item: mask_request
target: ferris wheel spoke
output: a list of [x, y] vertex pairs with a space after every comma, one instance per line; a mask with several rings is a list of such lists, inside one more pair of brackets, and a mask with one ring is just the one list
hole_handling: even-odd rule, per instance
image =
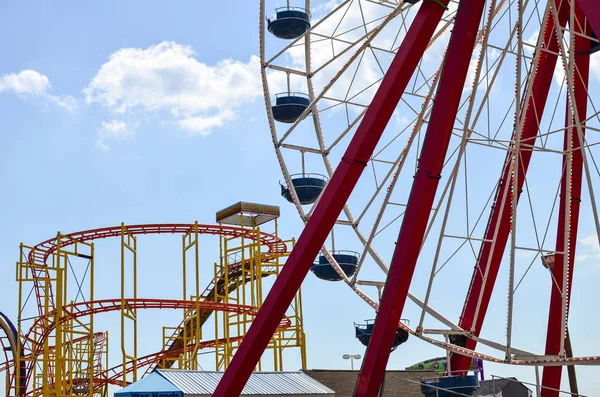
[[[416, 124], [411, 136], [408, 140], [408, 144], [402, 151], [394, 163], [397, 164], [395, 173], [393, 173], [395, 167], [390, 168], [386, 180], [393, 174], [395, 175], [389, 185], [380, 210], [376, 218], [368, 238], [365, 243], [363, 254], [360, 259], [357, 268], [357, 273], [352, 280], [354, 282], [358, 276], [358, 273], [362, 267], [365, 257], [365, 253], [371, 245], [375, 237], [403, 215], [402, 213], [382, 228], [379, 228], [383, 215], [389, 205], [398, 205], [405, 206], [405, 204], [396, 204], [389, 201], [395, 189], [398, 177], [402, 170], [406, 159], [406, 155], [410, 150], [412, 145], [415, 140], [414, 138], [418, 135], [426, 117], [428, 117], [431, 111], [429, 104], [434, 95], [432, 95], [439, 81], [439, 74], [436, 74], [433, 85], [430, 87], [430, 91], [423, 106], [422, 110], [415, 121]], [[358, 219], [359, 222], [367, 212], [374, 201], [375, 196], [379, 193], [381, 188], [378, 188], [375, 194], [359, 216]], [[407, 130], [411, 123], [403, 130], [390, 142], [385, 145], [374, 157], [378, 157], [381, 152], [387, 147], [403, 132]], [[381, 185], [382, 187], [385, 183], [385, 179]]]
[[[339, 59], [358, 44], [367, 39], [370, 33], [366, 33], [362, 36], [361, 36], [356, 40], [354, 42], [338, 40], [337, 41], [348, 45], [343, 50], [336, 53], [335, 55], [335, 51], [332, 51], [333, 55], [329, 60], [321, 65], [316, 69], [312, 71], [313, 74], [317, 74], [337, 60]], [[360, 54], [362, 58], [365, 48], [361, 48]]]
[[[313, 111], [319, 101], [324, 97], [327, 92], [350, 66], [354, 60], [358, 57], [376, 36], [374, 33], [371, 36], [367, 37], [354, 54], [350, 58], [349, 60], [324, 88], [318, 96], [311, 95], [312, 102], [310, 104], [289, 128], [285, 134], [284, 133], [277, 145], [281, 145], [285, 140], [307, 115], [311, 111], [316, 124], [318, 124], [316, 113]], [[393, 19], [394, 14], [390, 14], [386, 18], [383, 23], [376, 27], [373, 31], [381, 31], [386, 24]], [[311, 79], [308, 78], [309, 90], [312, 90]], [[320, 135], [320, 128], [316, 125], [317, 134]]]
[[[314, 30], [324, 23], [340, 9], [342, 8], [353, 0], [343, 0], [340, 4], [333, 9], [331, 13], [320, 19], [315, 23], [311, 27], [308, 31], [304, 33], [292, 41], [288, 45], [283, 47], [280, 51], [273, 56], [267, 61], [265, 63], [267, 66], [273, 62], [282, 55], [287, 52], [293, 47], [301, 44], [307, 34]], [[264, 10], [260, 13], [264, 15]], [[263, 20], [260, 22], [264, 24]], [[265, 43], [262, 41], [261, 45]]]
[[305, 71], [293, 69], [288, 67], [284, 67], [272, 64], [266, 66], [267, 68], [275, 71], [279, 71], [284, 72], [287, 74], [292, 74], [303, 77], [307, 77], [307, 73]]

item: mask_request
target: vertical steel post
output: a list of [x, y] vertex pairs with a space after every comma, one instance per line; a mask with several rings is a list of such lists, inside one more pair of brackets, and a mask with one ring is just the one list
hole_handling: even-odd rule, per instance
[[381, 387], [394, 338], [410, 286], [437, 190], [464, 86], [478, 30], [485, 4], [485, 0], [462, 0], [459, 5], [442, 72], [436, 98], [444, 98], [435, 101], [423, 145], [420, 158], [390, 267], [377, 316], [355, 391], [355, 397], [375, 396]]
[[[375, 96], [346, 151], [289, 258], [275, 282], [262, 307], [213, 395], [225, 397], [239, 395], [267, 345], [277, 326], [294, 297], [351, 193], [371, 156], [390, 118], [427, 47], [444, 12], [444, 8], [434, 2], [423, 2], [419, 10]], [[449, 0], [440, 0], [445, 6]]]

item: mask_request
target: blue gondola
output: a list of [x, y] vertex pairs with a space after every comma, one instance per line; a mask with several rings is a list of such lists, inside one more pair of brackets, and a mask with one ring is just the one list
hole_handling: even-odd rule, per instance
[[310, 103], [308, 95], [301, 93], [288, 92], [284, 93], [276, 94], [275, 103], [272, 107], [273, 118], [277, 121], [284, 123], [294, 123], [308, 107]]
[[454, 397], [458, 395], [472, 395], [479, 387], [479, 380], [477, 375], [453, 376], [444, 376], [431, 380], [422, 380], [421, 391], [426, 397]]
[[[303, 173], [301, 174], [295, 174], [290, 176], [299, 200], [302, 205], [313, 204], [317, 199], [327, 184], [327, 179], [324, 175], [316, 174]], [[293, 203], [291, 193], [288, 187], [284, 185], [281, 185], [281, 194], [285, 199], [291, 203]]]
[[[368, 346], [373, 331], [374, 325], [374, 320], [366, 320], [364, 324], [354, 324], [355, 328], [355, 336], [364, 346]], [[409, 335], [407, 331], [400, 327], [397, 327], [396, 334], [393, 343], [392, 348], [392, 352], [399, 346], [407, 341]]]
[[[359, 254], [355, 252], [341, 250], [343, 251], [333, 251], [332, 256], [342, 269], [347, 277], [352, 277], [356, 270], [358, 264]], [[318, 262], [313, 264], [310, 270], [314, 273], [317, 278], [328, 281], [339, 281], [343, 278], [337, 273], [324, 255], [321, 255]]]
[[294, 7], [282, 7], [276, 9], [273, 21], [267, 18], [268, 29], [273, 35], [281, 39], [296, 39], [305, 33], [311, 27], [310, 18], [310, 14], [304, 8]]

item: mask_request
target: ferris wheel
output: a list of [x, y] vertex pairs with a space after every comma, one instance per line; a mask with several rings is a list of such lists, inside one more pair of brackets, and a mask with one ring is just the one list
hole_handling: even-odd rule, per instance
[[[302, 276], [309, 253], [321, 250], [310, 270], [322, 280], [344, 282], [379, 313], [357, 388], [357, 395], [366, 395], [380, 384], [396, 326], [451, 353], [450, 371], [465, 371], [473, 358], [515, 365], [543, 366], [543, 396], [557, 396], [564, 364], [598, 364], [600, 350], [573, 357], [568, 336], [569, 324], [585, 324], [585, 299], [593, 293], [593, 268], [600, 234], [600, 219], [596, 202], [600, 180], [598, 164], [600, 81], [600, 44], [593, 30], [600, 31], [600, 6], [587, 0], [347, 0], [280, 3], [260, 0], [260, 51], [264, 92], [271, 136], [282, 173], [281, 193], [307, 224], [295, 251], [289, 259]], [[406, 312], [412, 316], [411, 326], [397, 321]], [[268, 329], [261, 322], [255, 337]], [[254, 334], [246, 344], [252, 349]]]

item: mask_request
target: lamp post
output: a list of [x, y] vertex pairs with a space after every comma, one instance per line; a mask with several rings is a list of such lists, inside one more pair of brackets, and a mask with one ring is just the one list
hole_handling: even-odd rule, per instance
[[345, 354], [341, 357], [346, 360], [348, 360], [348, 358], [351, 362], [351, 370], [354, 370], [353, 365], [353, 360], [357, 360], [361, 359], [361, 355], [359, 354]]

